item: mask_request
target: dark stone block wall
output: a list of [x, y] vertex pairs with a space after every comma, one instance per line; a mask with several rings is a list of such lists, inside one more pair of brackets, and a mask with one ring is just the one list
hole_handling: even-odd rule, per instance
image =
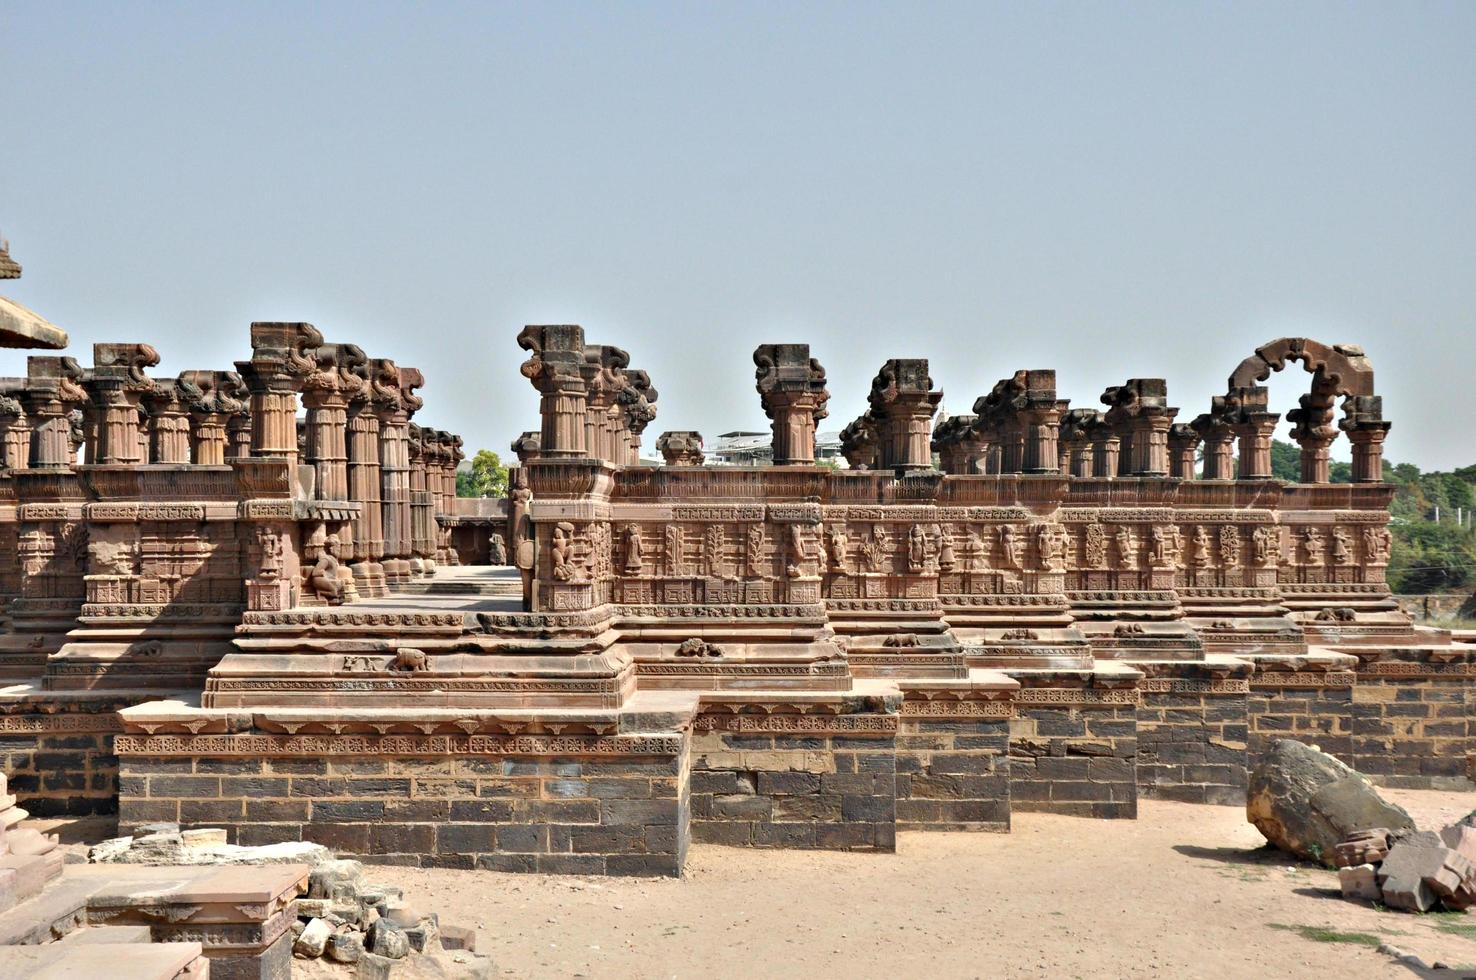
[[708, 715], [698, 717], [692, 748], [691, 796], [692, 836], [697, 841], [735, 846], [894, 851], [895, 847], [896, 809], [895, 777], [896, 765], [896, 715], [857, 715], [835, 717], [775, 716], [759, 722], [774, 731], [730, 731], [721, 727], [729, 718]]
[[288, 840], [310, 840], [374, 863], [530, 872], [635, 875], [679, 875], [689, 842], [688, 739], [669, 736], [673, 751], [658, 754], [633, 746], [630, 754], [560, 752], [544, 755], [338, 756], [324, 758], [219, 756], [163, 757], [129, 754], [122, 758], [120, 832], [156, 820], [178, 821], [183, 826], [224, 826], [240, 844], [264, 844]]
[[1082, 671], [1069, 681], [1052, 680], [1051, 672], [1010, 672], [1020, 683], [1009, 746], [1010, 800], [1014, 812], [1033, 811], [1102, 818], [1134, 818], [1137, 814], [1136, 764], [1138, 745], [1136, 687], [1096, 687]]
[[1213, 670], [1198, 664], [1142, 666], [1154, 674], [1143, 681], [1138, 716], [1138, 751], [1136, 767], [1139, 790], [1145, 796], [1186, 802], [1244, 806], [1247, 783], [1246, 753], [1248, 730], [1247, 705], [1250, 664], [1238, 663], [1231, 667], [1216, 665]]
[[[41, 692], [7, 701], [0, 708], [0, 764], [8, 778], [8, 792], [16, 795], [21, 806], [33, 815], [44, 817], [81, 816], [116, 812], [118, 803], [118, 760], [114, 753], [114, 735], [122, 729], [115, 712], [139, 699], [121, 693], [83, 694]], [[141, 697], [157, 697], [156, 692]]]
[[1351, 727], [1353, 691], [1356, 676], [1351, 669], [1269, 669], [1267, 664], [1259, 662], [1252, 678], [1248, 706], [1249, 735], [1247, 745], [1247, 764], [1252, 769], [1274, 741], [1288, 737], [1317, 747], [1351, 766], [1354, 761]]
[[1467, 758], [1476, 748], [1476, 648], [1455, 646], [1383, 649], [1370, 657], [1359, 651], [1362, 662], [1352, 694], [1352, 765], [1383, 785], [1412, 788], [1469, 789]]
[[1008, 832], [1010, 826], [1010, 782], [1009, 729], [1011, 710], [1009, 701], [962, 701], [957, 703], [909, 700], [902, 705], [896, 755], [897, 825], [900, 830]]

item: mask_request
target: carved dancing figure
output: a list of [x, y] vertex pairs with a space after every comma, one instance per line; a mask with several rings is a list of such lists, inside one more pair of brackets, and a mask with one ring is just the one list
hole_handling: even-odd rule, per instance
[[1256, 527], [1252, 533], [1252, 539], [1253, 553], [1256, 564], [1263, 567], [1272, 564], [1274, 560], [1273, 546], [1276, 535], [1272, 528], [1263, 524]]
[[828, 556], [831, 568], [836, 571], [845, 574], [849, 574], [848, 552], [849, 544], [845, 526], [840, 524], [832, 524], [829, 530], [828, 541]]
[[1303, 552], [1305, 565], [1315, 567], [1324, 565], [1325, 540], [1322, 532], [1317, 527], [1308, 527], [1303, 530], [1302, 537]]
[[788, 537], [790, 556], [790, 561], [787, 567], [787, 574], [792, 578], [802, 577], [806, 572], [810, 556], [804, 534], [800, 524], [794, 523], [789, 525]]
[[982, 539], [974, 528], [968, 528], [963, 547], [964, 562], [966, 572], [973, 573], [981, 571], [986, 550]]
[[1352, 563], [1351, 540], [1347, 530], [1340, 526], [1336, 526], [1332, 532], [1332, 555], [1333, 563], [1337, 565], [1348, 565]]
[[934, 525], [941, 543], [938, 558], [938, 568], [944, 572], [952, 572], [957, 566], [957, 560], [954, 549], [951, 530]]
[[1163, 526], [1155, 524], [1150, 528], [1150, 561], [1154, 568], [1164, 568], [1172, 565], [1172, 558], [1169, 548], [1169, 537], [1167, 529]]
[[1370, 564], [1381, 564], [1387, 562], [1391, 538], [1390, 532], [1386, 528], [1369, 525], [1363, 529], [1363, 545], [1366, 562]]
[[1022, 543], [1017, 538], [1013, 526], [1009, 524], [1001, 525], [999, 540], [1001, 553], [1006, 568], [1018, 569], [1021, 567], [1022, 551]]

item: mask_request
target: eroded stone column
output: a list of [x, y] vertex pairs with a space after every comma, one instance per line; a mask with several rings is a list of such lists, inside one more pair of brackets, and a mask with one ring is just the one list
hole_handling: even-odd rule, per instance
[[220, 371], [187, 371], [181, 373], [176, 383], [184, 398], [189, 415], [190, 431], [190, 449], [193, 462], [198, 465], [223, 465], [230, 456], [228, 425], [233, 416], [245, 412], [248, 393], [240, 376], [234, 372]]
[[70, 463], [71, 410], [88, 401], [88, 393], [80, 384], [85, 374], [75, 360], [69, 357], [51, 356], [33, 356], [28, 359], [28, 374], [26, 387], [21, 394], [21, 401], [31, 422], [30, 429], [31, 440], [28, 457], [29, 468], [67, 467]]
[[585, 348], [583, 329], [577, 325], [529, 325], [518, 335], [518, 345], [533, 354], [520, 369], [540, 393], [541, 437], [542, 455], [546, 458], [568, 458], [588, 456], [586, 437], [587, 391], [583, 375]]
[[1170, 463], [1170, 477], [1182, 480], [1194, 480], [1196, 473], [1196, 457], [1200, 439], [1197, 433], [1186, 423], [1176, 423], [1170, 426], [1168, 437], [1168, 444]]
[[752, 356], [756, 365], [756, 385], [765, 412], [772, 424], [773, 461], [775, 465], [809, 465], [815, 462], [815, 436], [817, 423], [827, 416], [826, 405], [829, 399], [825, 371], [818, 360], [811, 358], [808, 344], [765, 344], [758, 347]]
[[106, 465], [148, 462], [149, 433], [140, 429], [140, 408], [143, 397], [154, 389], [154, 382], [145, 375], [144, 369], [159, 364], [158, 352], [146, 344], [94, 344], [94, 365], [86, 374], [83, 385], [90, 397], [94, 431], [89, 461], [95, 464]]
[[1201, 438], [1204, 447], [1203, 480], [1224, 480], [1233, 479], [1234, 457], [1233, 443], [1234, 433], [1230, 424], [1214, 414], [1204, 414], [1196, 418], [1188, 424]]
[[372, 402], [368, 384], [350, 396], [348, 407], [347, 468], [350, 500], [360, 503], [360, 515], [353, 525], [351, 568], [360, 595], [374, 597], [383, 596], [387, 591], [382, 567], [383, 547], [380, 464], [380, 423]]
[[251, 326], [252, 360], [237, 363], [237, 367], [250, 392], [251, 430], [251, 456], [283, 459], [288, 462], [290, 477], [294, 478], [298, 457], [297, 419], [298, 395], [307, 380], [317, 368], [315, 350], [324, 342], [321, 334], [310, 324], [298, 322], [254, 322]]
[[1375, 483], [1383, 481], [1382, 463], [1384, 442], [1392, 423], [1382, 420], [1382, 396], [1355, 396], [1350, 403], [1351, 414], [1340, 425], [1348, 435], [1352, 451], [1352, 471], [1351, 478], [1354, 483]]
[[927, 359], [891, 359], [886, 362], [873, 382], [869, 399], [871, 408], [868, 414], [876, 420], [877, 438], [879, 449], [879, 468], [908, 471], [932, 469], [931, 450], [931, 420], [944, 393], [933, 389]]
[[191, 460], [190, 420], [184, 395], [174, 380], [164, 379], [155, 382], [152, 391], [144, 395], [149, 423], [149, 463], [189, 464]]

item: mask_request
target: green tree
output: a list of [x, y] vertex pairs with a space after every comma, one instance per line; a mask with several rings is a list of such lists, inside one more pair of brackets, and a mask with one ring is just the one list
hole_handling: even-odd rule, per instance
[[457, 495], [461, 497], [500, 497], [506, 495], [508, 483], [508, 470], [502, 463], [498, 454], [490, 450], [481, 449], [472, 457], [469, 470], [458, 470], [456, 475]]
[[1279, 440], [1273, 440], [1271, 449], [1272, 475], [1276, 479], [1294, 483], [1299, 482], [1301, 477], [1300, 458], [1300, 451], [1298, 447], [1290, 443]]

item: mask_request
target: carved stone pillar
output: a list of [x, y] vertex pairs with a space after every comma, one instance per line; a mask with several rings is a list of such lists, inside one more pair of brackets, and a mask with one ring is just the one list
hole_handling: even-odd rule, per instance
[[309, 376], [316, 370], [315, 349], [323, 343], [323, 337], [311, 324], [296, 322], [254, 322], [251, 326], [252, 360], [236, 364], [250, 391], [251, 429], [251, 455], [260, 458], [278, 458], [288, 460], [289, 479], [294, 479], [298, 456], [296, 415], [298, 404], [298, 395]]
[[879, 468], [908, 471], [932, 469], [931, 450], [931, 421], [943, 396], [943, 392], [933, 390], [926, 359], [891, 359], [886, 362], [873, 382], [869, 398], [871, 409], [869, 413], [875, 420], [879, 450]]
[[1330, 447], [1339, 432], [1333, 422], [1334, 388], [1322, 375], [1320, 370], [1315, 373], [1311, 391], [1300, 398], [1298, 408], [1287, 413], [1288, 421], [1293, 423], [1292, 437], [1301, 447], [1300, 483], [1327, 483], [1330, 479]]
[[1100, 422], [1100, 413], [1090, 409], [1071, 409], [1062, 416], [1060, 431], [1060, 450], [1063, 461], [1062, 471], [1070, 476], [1083, 478], [1092, 476], [1092, 461], [1091, 428]]
[[18, 398], [5, 395], [0, 397], [0, 455], [0, 459], [6, 468], [11, 470], [26, 468], [29, 461], [30, 429], [24, 408]]
[[1108, 388], [1100, 400], [1109, 407], [1103, 418], [1121, 437], [1118, 475], [1143, 477], [1166, 476], [1169, 472], [1168, 433], [1178, 409], [1168, 407], [1166, 381], [1156, 378], [1134, 378], [1122, 385]]
[[942, 472], [953, 474], [976, 474], [982, 472], [980, 465], [985, 448], [984, 443], [975, 428], [977, 417], [973, 415], [955, 415], [949, 417], [935, 429], [932, 444], [933, 453], [937, 455]]
[[150, 451], [148, 459], [154, 463], [187, 464], [191, 462], [190, 423], [185, 395], [174, 380], [162, 380], [155, 383], [152, 391], [144, 396], [148, 410]]
[[226, 456], [227, 460], [248, 458], [251, 452], [252, 438], [252, 422], [249, 401], [242, 408], [231, 412], [227, 419], [227, 437]]
[[354, 370], [365, 361], [363, 352], [352, 345], [324, 344], [316, 350], [318, 369], [306, 380], [302, 398], [306, 407], [306, 462], [314, 468], [315, 495], [319, 500], [349, 500], [347, 435], [349, 398], [363, 390], [365, 382]]
[[1231, 425], [1216, 415], [1206, 414], [1195, 418], [1189, 425], [1201, 438], [1204, 448], [1203, 480], [1224, 480], [1233, 479], [1233, 441], [1234, 435]]
[[629, 365], [629, 354], [620, 348], [607, 345], [585, 345], [581, 374], [586, 386], [587, 400], [585, 418], [585, 446], [587, 454], [619, 465], [627, 461], [628, 445], [617, 439], [612, 417], [618, 412], [617, 400], [620, 390], [625, 386], [624, 371]]
[[380, 561], [384, 553], [382, 522], [380, 462], [380, 422], [369, 399], [368, 387], [351, 396], [348, 407], [347, 468], [350, 500], [360, 503], [360, 515], [353, 525], [353, 542], [351, 554], [351, 568], [358, 591], [363, 596], [376, 597], [385, 595], [386, 589], [383, 568]]
[[1059, 436], [1059, 422], [1065, 401], [1053, 403], [1044, 402], [1030, 405], [1021, 412], [1021, 472], [1031, 474], [1045, 474], [1058, 472], [1059, 462], [1058, 440]]
[[1239, 440], [1239, 466], [1238, 479], [1272, 479], [1272, 445], [1275, 428], [1280, 419], [1279, 413], [1256, 412], [1242, 414], [1242, 420], [1235, 430]]
[[141, 398], [153, 390], [154, 384], [144, 373], [144, 369], [159, 364], [158, 352], [146, 344], [95, 344], [93, 349], [94, 365], [87, 373], [83, 383], [90, 397], [95, 427], [95, 441], [89, 457], [92, 463], [105, 465], [148, 462], [148, 454], [140, 452], [141, 445], [147, 447], [150, 436], [139, 428]]
[[1357, 396], [1352, 399], [1350, 416], [1339, 424], [1349, 436], [1352, 452], [1352, 482], [1357, 483], [1375, 483], [1383, 481], [1382, 461], [1383, 457], [1383, 444], [1392, 423], [1382, 420], [1382, 401], [1380, 396]]
[[547, 458], [583, 457], [587, 455], [586, 437], [587, 390], [582, 371], [585, 357], [585, 347], [583, 329], [576, 325], [528, 325], [518, 336], [518, 345], [533, 354], [520, 368], [541, 394], [540, 413], [542, 419], [541, 452]]
[[245, 411], [247, 392], [243, 382], [236, 372], [187, 371], [181, 373], [176, 382], [189, 412], [190, 434], [190, 453], [196, 465], [224, 465], [229, 453], [227, 425], [232, 415]]
[[385, 583], [392, 589], [409, 581], [409, 507], [408, 412], [400, 390], [400, 371], [392, 362], [382, 358], [371, 362], [371, 379], [375, 412], [379, 421], [380, 500]]
[[815, 437], [817, 423], [828, 415], [826, 408], [829, 398], [824, 367], [812, 357], [808, 344], [763, 344], [756, 349], [753, 356], [756, 367], [756, 385], [765, 412], [772, 424], [774, 465], [812, 465], [815, 460]]
[[26, 386], [21, 395], [22, 404], [31, 423], [28, 468], [67, 467], [70, 462], [71, 410], [89, 400], [87, 392], [79, 383], [83, 378], [83, 371], [72, 357], [35, 356], [28, 358], [28, 374]]
[[431, 432], [411, 423], [408, 427], [409, 487], [411, 519], [410, 547], [410, 574], [414, 577], [422, 577], [431, 574], [435, 568], [436, 542], [433, 532], [434, 516], [440, 497], [439, 488], [434, 493], [430, 489], [430, 476], [426, 448], [426, 437]]
[[1089, 429], [1092, 442], [1093, 477], [1114, 477], [1118, 475], [1120, 467], [1121, 438], [1114, 426], [1104, 420], [1100, 420]]
[[1196, 455], [1200, 440], [1199, 436], [1187, 423], [1176, 423], [1170, 426], [1168, 437], [1169, 467], [1169, 476], [1182, 480], [1194, 480], [1196, 472]]

